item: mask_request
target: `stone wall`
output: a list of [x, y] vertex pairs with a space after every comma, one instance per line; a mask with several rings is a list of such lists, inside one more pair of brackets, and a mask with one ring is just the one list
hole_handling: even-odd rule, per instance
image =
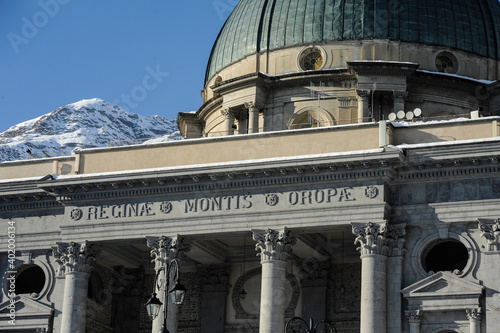
[[337, 329], [338, 333], [355, 333], [359, 332], [360, 313], [361, 285], [361, 262], [357, 263], [352, 263], [341, 265], [333, 265], [330, 271], [330, 282], [327, 294], [327, 320], [332, 321]]

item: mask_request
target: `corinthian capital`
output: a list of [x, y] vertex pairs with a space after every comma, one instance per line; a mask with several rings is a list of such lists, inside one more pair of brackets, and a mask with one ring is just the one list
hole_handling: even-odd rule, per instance
[[226, 118], [229, 118], [233, 116], [233, 113], [230, 108], [226, 107], [227, 108], [222, 108], [220, 111], [222, 115]]
[[408, 92], [406, 91], [393, 91], [393, 99], [403, 99], [403, 100], [408, 96]]
[[469, 308], [467, 309], [466, 310], [466, 315], [469, 321], [481, 321], [482, 317], [482, 308]]
[[256, 246], [256, 250], [260, 252], [257, 254], [261, 256], [261, 261], [272, 260], [277, 260], [286, 261], [287, 257], [291, 254], [293, 246], [296, 242], [296, 239], [290, 236], [290, 230], [284, 228], [281, 230], [274, 230], [270, 229], [264, 230], [252, 230], [253, 234], [253, 239], [257, 242]]
[[500, 251], [500, 219], [497, 219], [491, 222], [482, 219], [478, 219], [479, 224], [478, 226], [482, 233], [481, 237], [484, 237], [486, 241], [486, 251]]
[[251, 101], [252, 102], [248, 102], [244, 103], [245, 108], [246, 108], [250, 111], [257, 111], [263, 108], [263, 106], [257, 102]]
[[185, 258], [186, 254], [190, 249], [190, 245], [185, 243], [184, 238], [178, 235], [171, 237], [167, 237], [163, 235], [159, 237], [146, 237], [148, 247], [152, 248], [151, 249], [150, 254], [154, 258], [152, 262], [155, 262], [157, 268], [158, 267], [163, 266], [164, 263], [170, 260], [175, 259], [181, 259]]
[[357, 91], [356, 89], [357, 95], [361, 98], [366, 98], [370, 95], [371, 91], [369, 90], [364, 90], [358, 89]]
[[365, 224], [358, 224], [352, 223], [352, 233], [357, 236], [354, 243], [360, 245], [357, 249], [360, 253], [360, 255], [373, 254], [377, 254], [392, 257], [400, 257], [404, 255], [405, 251], [404, 247], [406, 233], [405, 228], [406, 224], [394, 225], [390, 225], [386, 222], [380, 223], [375, 223], [369, 222]]
[[420, 322], [422, 318], [422, 311], [420, 310], [413, 310], [411, 311], [405, 311], [406, 317], [408, 318], [409, 322]]
[[86, 241], [82, 243], [74, 243], [76, 242], [62, 243], [58, 242], [56, 246], [53, 247], [53, 254], [55, 258], [55, 261], [58, 265], [57, 275], [62, 276], [74, 272], [80, 272], [89, 273], [91, 265], [95, 262], [95, 259], [98, 253], [93, 249], [93, 245]]

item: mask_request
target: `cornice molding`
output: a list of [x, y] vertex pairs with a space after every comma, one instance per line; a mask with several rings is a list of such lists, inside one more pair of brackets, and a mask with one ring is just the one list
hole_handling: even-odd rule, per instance
[[363, 75], [379, 75], [390, 76], [394, 75], [403, 76], [408, 76], [414, 73], [420, 65], [416, 63], [396, 62], [370, 61], [352, 61], [347, 63], [351, 70], [355, 72], [356, 76]]
[[319, 167], [296, 168], [289, 171], [285, 168], [275, 168], [225, 173], [207, 174], [206, 173], [195, 176], [169, 177], [153, 178], [148, 181], [135, 182], [131, 180], [115, 181], [81, 184], [75, 187], [72, 192], [67, 190], [67, 186], [56, 186], [56, 184], [46, 188], [47, 192], [53, 195], [61, 202], [110, 199], [123, 197], [154, 196], [172, 193], [192, 192], [222, 190], [296, 184], [369, 179], [384, 179], [391, 176], [390, 166], [374, 169], [366, 169], [361, 165], [357, 165], [353, 163], [340, 166], [335, 165]]

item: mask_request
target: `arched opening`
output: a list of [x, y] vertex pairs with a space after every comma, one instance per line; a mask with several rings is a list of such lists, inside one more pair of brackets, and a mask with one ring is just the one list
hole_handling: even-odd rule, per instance
[[330, 115], [324, 110], [317, 108], [315, 109], [311, 109], [300, 111], [294, 115], [291, 119], [289, 123], [289, 129], [313, 128], [317, 127], [321, 127], [332, 126], [333, 124], [332, 116]]
[[422, 264], [426, 272], [453, 271], [451, 272], [457, 271], [461, 272], [466, 267], [468, 260], [468, 252], [466, 247], [460, 242], [456, 240], [445, 240], [430, 245], [424, 253]]
[[16, 294], [40, 294], [42, 291], [45, 284], [46, 279], [44, 271], [39, 266], [35, 265], [30, 265], [20, 271], [16, 279]]

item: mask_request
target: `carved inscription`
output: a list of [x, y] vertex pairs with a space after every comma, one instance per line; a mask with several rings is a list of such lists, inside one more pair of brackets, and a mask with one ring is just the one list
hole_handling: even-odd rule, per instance
[[195, 215], [234, 211], [252, 211], [282, 209], [299, 209], [305, 206], [318, 207], [347, 204], [359, 200], [372, 200], [379, 197], [379, 189], [374, 186], [364, 188], [343, 187], [268, 193], [232, 195], [190, 198], [169, 201], [125, 203], [110, 205], [103, 205], [83, 207], [73, 207], [68, 210], [68, 217], [74, 221], [94, 221], [118, 219], [145, 218], [158, 216], [181, 217], [187, 214]]
[[248, 209], [253, 206], [251, 199], [252, 199], [252, 195], [236, 195], [234, 196], [224, 196], [208, 198], [201, 198], [189, 199], [185, 200], [184, 211], [185, 213], [202, 211], [203, 212], [214, 211], [231, 210]]
[[90, 207], [87, 208], [87, 220], [94, 220], [116, 218], [122, 218], [139, 217], [152, 216], [156, 215], [153, 202], [148, 202], [144, 203], [132, 203], [117, 205], [105, 205]]

